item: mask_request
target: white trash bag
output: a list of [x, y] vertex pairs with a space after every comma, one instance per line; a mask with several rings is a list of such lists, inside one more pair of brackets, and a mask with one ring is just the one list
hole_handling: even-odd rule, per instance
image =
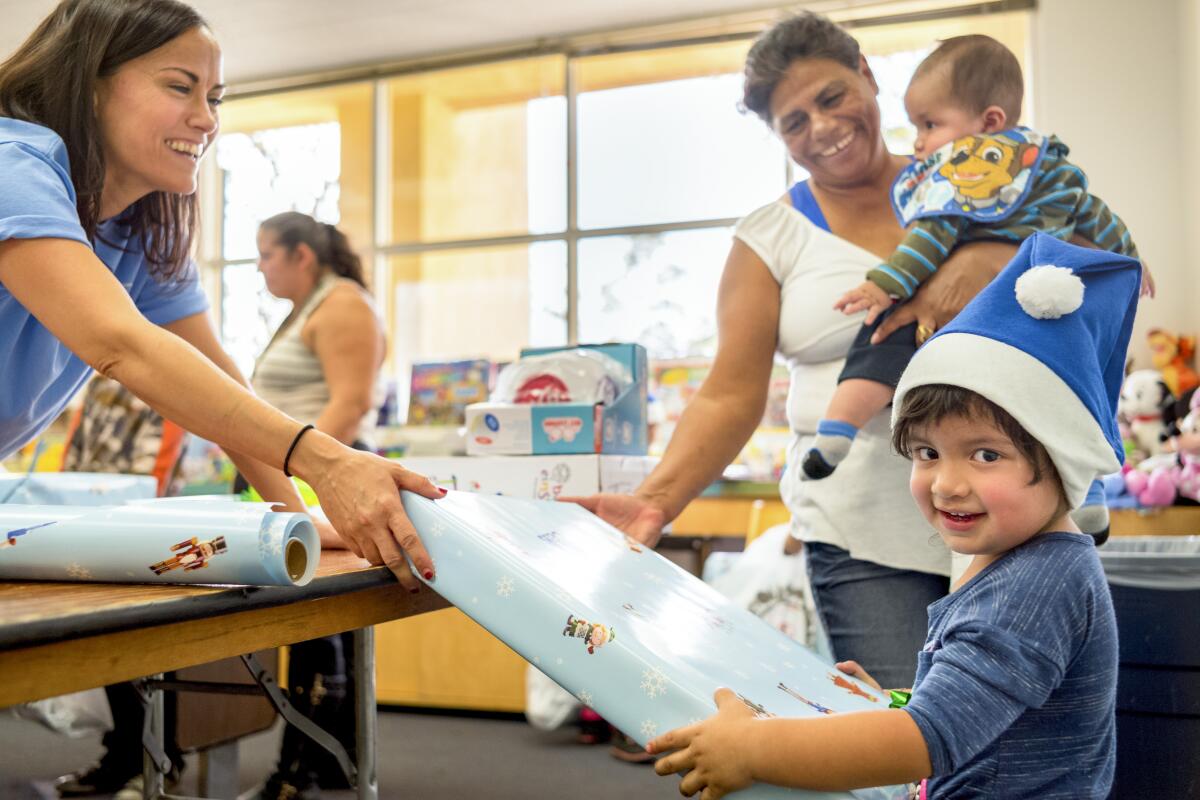
[[574, 696], [532, 665], [526, 667], [525, 694], [525, 714], [530, 724], [539, 730], [554, 731], [575, 717], [582, 705]]
[[817, 613], [807, 573], [806, 559], [803, 550], [792, 556], [784, 552], [791, 525], [781, 524], [769, 529], [755, 539], [740, 553], [713, 553], [706, 560], [703, 579], [724, 595], [746, 608], [795, 641], [811, 649], [821, 656], [832, 662], [831, 649]]
[[113, 721], [108, 701], [104, 689], [97, 688], [40, 700], [18, 705], [12, 709], [17, 717], [36, 722], [57, 733], [72, 738], [78, 738], [105, 733], [113, 728]]

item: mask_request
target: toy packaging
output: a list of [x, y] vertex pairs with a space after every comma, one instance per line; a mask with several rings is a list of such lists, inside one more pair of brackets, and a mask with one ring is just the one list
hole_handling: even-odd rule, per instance
[[497, 380], [497, 389], [491, 402], [473, 404], [466, 407], [467, 453], [471, 455], [526, 455], [594, 453], [640, 455], [647, 453], [647, 361], [645, 348], [635, 344], [584, 345], [577, 348], [523, 349], [520, 360], [508, 366]]
[[[404, 491], [403, 504], [436, 563], [437, 575], [431, 587], [622, 731], [644, 744], [654, 736], [704, 718], [714, 713], [713, 692], [728, 686], [759, 714], [799, 717], [888, 708], [890, 697], [836, 671], [832, 666], [681, 568], [575, 505], [451, 491], [443, 500], [430, 501]], [[905, 787], [858, 790], [852, 793], [804, 792], [761, 786], [730, 796], [741, 798], [861, 798], [865, 800], [900, 800], [909, 796]], [[664, 796], [674, 790], [664, 784]]]

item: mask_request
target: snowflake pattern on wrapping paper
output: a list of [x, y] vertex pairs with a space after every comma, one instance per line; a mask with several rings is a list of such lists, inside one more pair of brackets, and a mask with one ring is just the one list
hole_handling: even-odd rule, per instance
[[258, 544], [258, 549], [261, 556], [265, 558], [281, 555], [283, 551], [283, 531], [276, 529], [265, 529], [260, 532]]
[[643, 736], [647, 738], [651, 738], [655, 736], [658, 728], [657, 724], [651, 720], [646, 720], [642, 722], [640, 729]]
[[644, 572], [642, 576], [649, 581], [656, 584], [661, 585], [664, 579], [652, 572]]
[[73, 579], [82, 580], [90, 580], [93, 576], [91, 571], [77, 562], [73, 562], [66, 567], [67, 575]]
[[788, 661], [783, 661], [783, 666], [789, 669], [795, 669], [795, 665], [792, 662]]
[[508, 598], [513, 594], [514, 588], [514, 582], [509, 576], [505, 575], [500, 578], [497, 582], [496, 594], [503, 598]]
[[435, 538], [440, 538], [445, 534], [447, 527], [443, 520], [437, 519], [430, 528], [430, 534]]
[[750, 676], [742, 670], [738, 669], [734, 670], [734, 674], [741, 678], [745, 680], [749, 680]]
[[594, 698], [591, 692], [586, 690], [581, 690], [577, 696], [578, 700], [585, 706], [591, 706]]
[[769, 673], [774, 674], [778, 671], [774, 667], [764, 662], [760, 662], [760, 667]]
[[776, 647], [782, 652], [789, 652], [791, 648], [787, 643], [783, 642], [777, 642]]
[[643, 671], [642, 680], [640, 687], [650, 699], [654, 699], [659, 696], [665, 694], [667, 683], [667, 677], [657, 668], [651, 668]]

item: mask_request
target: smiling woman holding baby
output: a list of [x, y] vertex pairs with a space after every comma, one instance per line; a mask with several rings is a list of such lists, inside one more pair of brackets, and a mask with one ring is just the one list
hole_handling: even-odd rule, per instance
[[[861, 321], [835, 311], [833, 303], [896, 249], [906, 233], [891, 210], [891, 184], [911, 159], [889, 153], [882, 139], [876, 80], [854, 37], [823, 17], [805, 12], [781, 22], [758, 39], [746, 59], [744, 104], [776, 132], [792, 156], [811, 175], [779, 200], [751, 213], [738, 224], [718, 297], [719, 348], [712, 371], [680, 421], [662, 462], [633, 496], [597, 495], [582, 502], [641, 541], [656, 542], [664, 526], [713, 481], [737, 454], [760, 422], [775, 353], [786, 359], [790, 373], [788, 415], [793, 434], [780, 493], [792, 514], [792, 536], [804, 541], [817, 605], [838, 658], [856, 658], [886, 686], [911, 686], [914, 655], [924, 640], [927, 606], [947, 592], [951, 557], [919, 514], [908, 491], [909, 462], [892, 452], [886, 412], [866, 423], [836, 473], [823, 480], [801, 483], [799, 467]], [[931, 332], [950, 320], [1015, 254], [1015, 245], [983, 241], [958, 247], [942, 267], [884, 322], [884, 335], [914, 321]]]

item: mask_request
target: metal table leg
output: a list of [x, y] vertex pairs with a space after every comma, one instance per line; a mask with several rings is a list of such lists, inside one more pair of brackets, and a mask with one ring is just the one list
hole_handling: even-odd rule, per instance
[[356, 696], [357, 796], [359, 800], [378, 800], [378, 790], [376, 770], [377, 709], [376, 702], [374, 628], [366, 627], [353, 631], [354, 669]]
[[[144, 715], [142, 740], [143, 744], [143, 799], [148, 800], [157, 800], [163, 793], [163, 773], [171, 768], [164, 753], [165, 731], [164, 698], [162, 690], [141, 683], [138, 688], [142, 696]], [[149, 676], [149, 680], [162, 680], [162, 674]]]

